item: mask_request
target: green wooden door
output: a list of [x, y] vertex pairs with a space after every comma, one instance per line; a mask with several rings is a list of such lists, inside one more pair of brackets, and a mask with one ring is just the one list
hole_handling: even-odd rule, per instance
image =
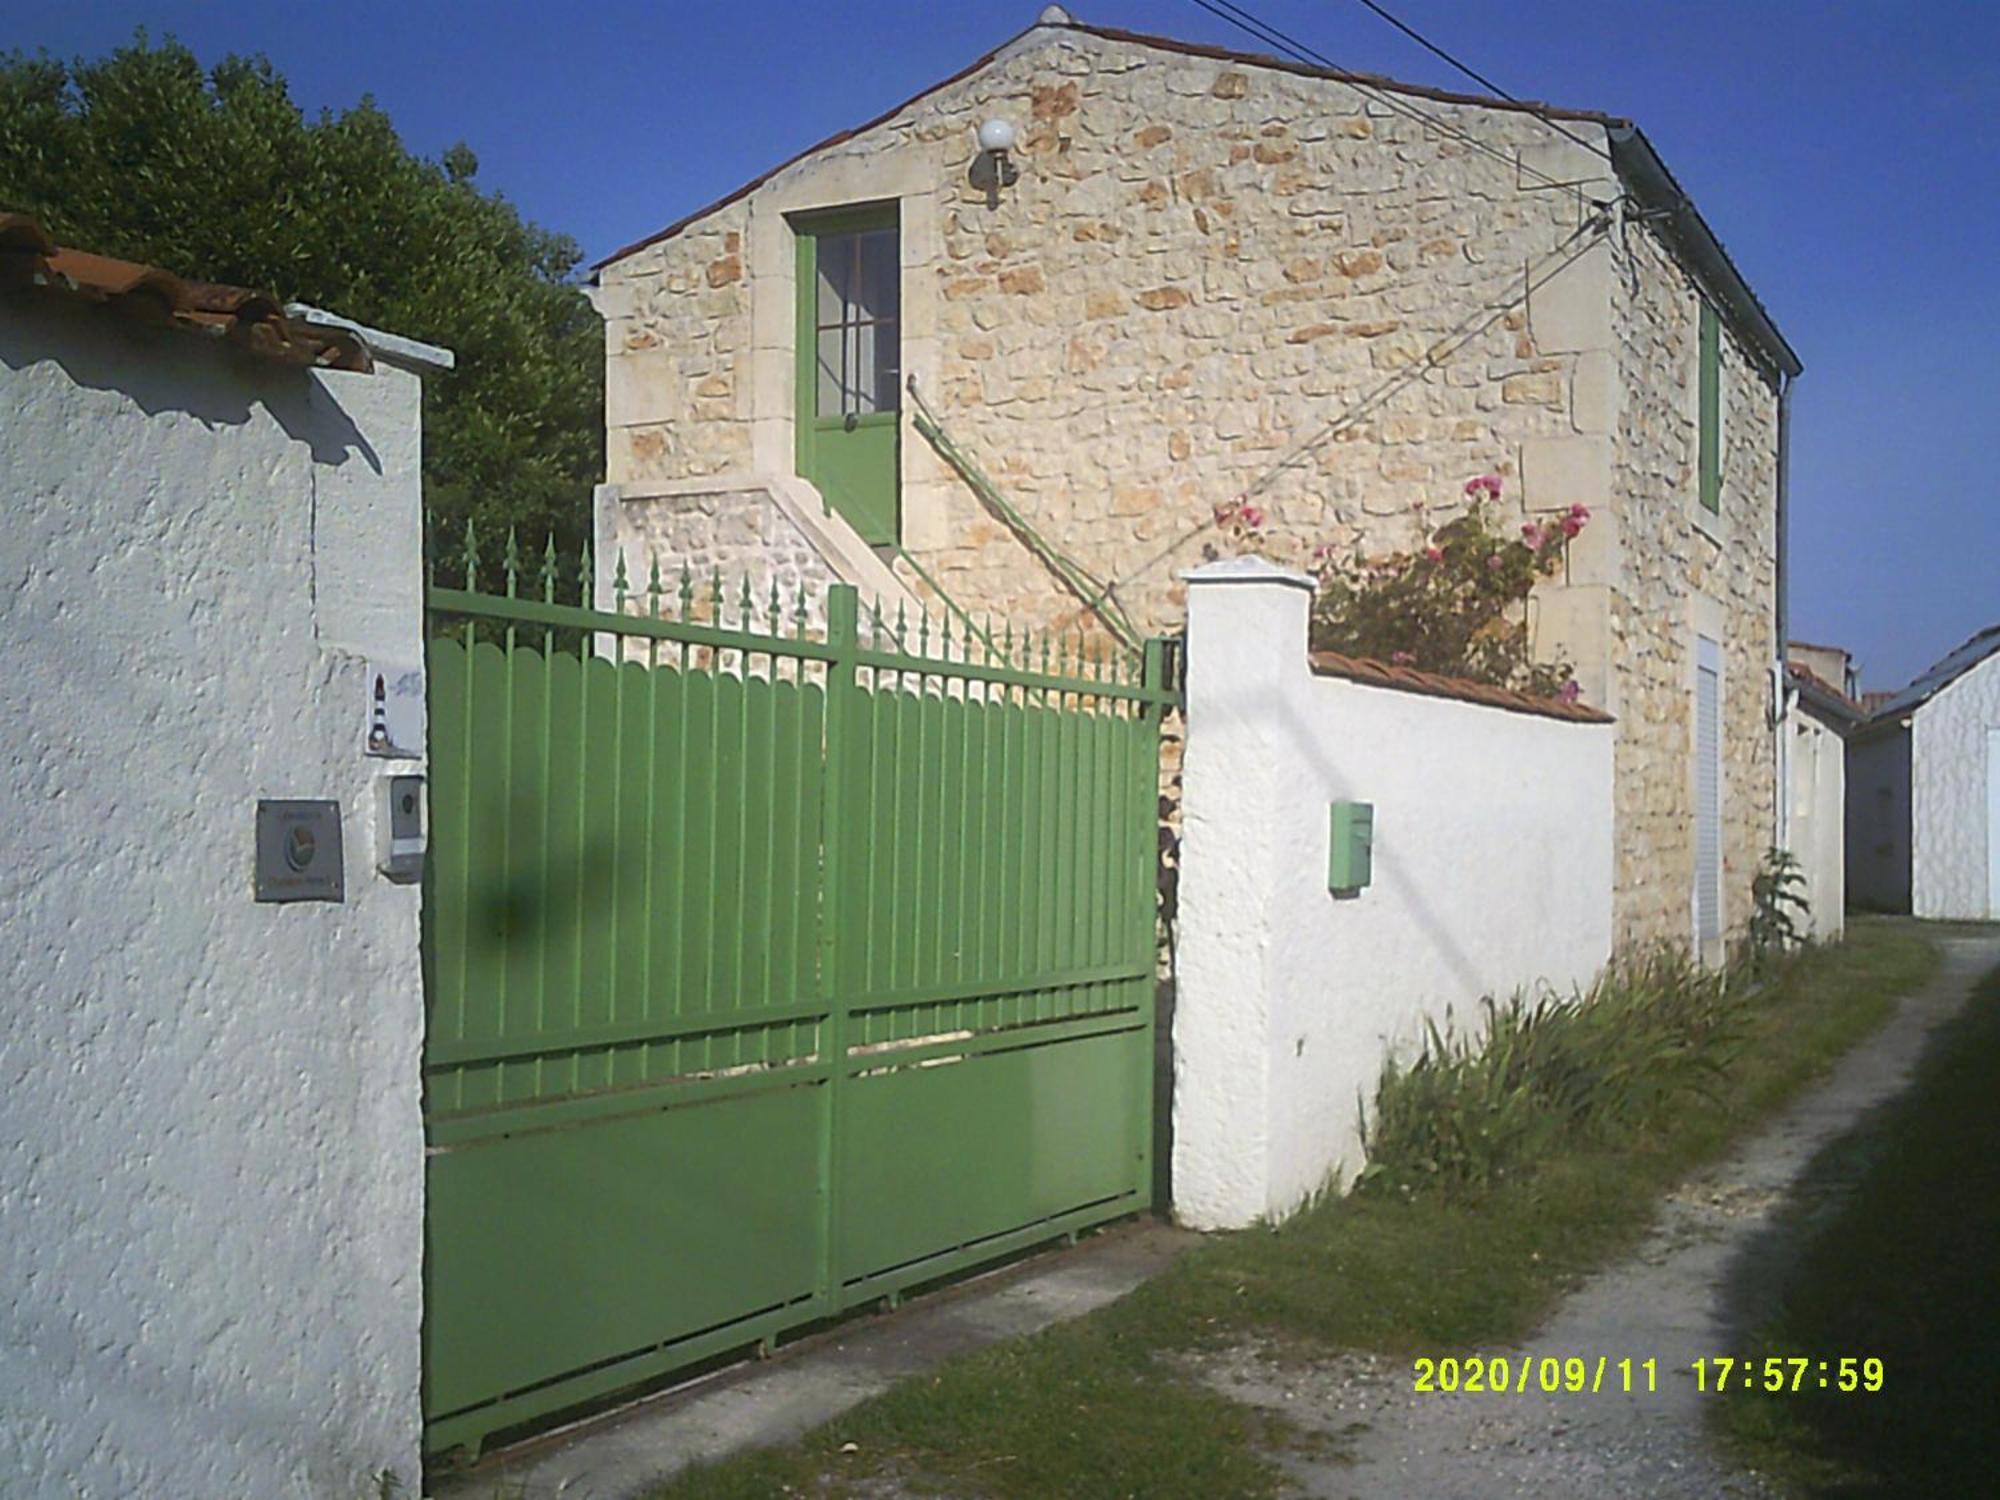
[[797, 334], [797, 469], [871, 546], [892, 544], [898, 539], [898, 474], [900, 358], [900, 252], [896, 206], [891, 204], [796, 220], [798, 305]]

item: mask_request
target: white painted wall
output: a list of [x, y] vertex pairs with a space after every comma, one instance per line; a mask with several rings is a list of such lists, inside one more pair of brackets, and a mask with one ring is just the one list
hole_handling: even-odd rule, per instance
[[1807, 879], [1803, 893], [1808, 903], [1807, 932], [1818, 941], [1838, 940], [1844, 930], [1845, 880], [1845, 743], [1839, 733], [1796, 699], [1787, 713], [1789, 804], [1788, 846]]
[[[1188, 732], [1177, 958], [1173, 1186], [1177, 1215], [1198, 1228], [1237, 1227], [1287, 1214], [1328, 1183], [1345, 1186], [1363, 1164], [1359, 1122], [1390, 1049], [1412, 1046], [1425, 1016], [1470, 1015], [1479, 997], [1546, 983], [1565, 989], [1590, 980], [1611, 954], [1613, 874], [1612, 725], [1561, 720], [1312, 675], [1305, 655], [1310, 582], [1255, 558], [1197, 568], [1189, 577]], [[1375, 807], [1374, 883], [1357, 896], [1336, 898], [1327, 889], [1330, 801], [1367, 801]]]
[[[420, 663], [419, 379], [410, 373], [311, 373], [76, 304], [19, 293], [0, 303], [0, 472], [7, 516], [0, 562], [0, 804], [0, 995], [0, 1489], [10, 1496], [362, 1497], [388, 1469], [414, 1494], [418, 1477], [423, 1162], [419, 1086], [422, 1016], [417, 889], [373, 874], [373, 781], [394, 763], [364, 759], [366, 655]], [[252, 902], [253, 823], [258, 797], [336, 797], [344, 807], [345, 904]]]
[[1989, 839], [1996, 835], [1988, 825], [1987, 730], [2000, 727], [2000, 654], [1968, 670], [1914, 712], [1911, 733], [1912, 911], [1920, 917], [1978, 920], [1997, 915], [1989, 905]]

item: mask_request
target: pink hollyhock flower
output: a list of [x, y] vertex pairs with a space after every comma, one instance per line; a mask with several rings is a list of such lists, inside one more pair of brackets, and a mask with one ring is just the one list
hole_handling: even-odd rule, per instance
[[1265, 517], [1260, 508], [1249, 505], [1245, 505], [1240, 508], [1239, 513], [1240, 518], [1247, 527], [1253, 530], [1260, 528], [1263, 524]]
[[1444, 558], [1443, 550], [1434, 544], [1424, 548], [1424, 558], [1433, 564], [1442, 562]]
[[1558, 693], [1559, 699], [1566, 703], [1575, 703], [1580, 699], [1580, 686], [1573, 678], [1563, 684]]
[[1476, 499], [1482, 494], [1498, 499], [1502, 491], [1502, 481], [1498, 475], [1486, 474], [1469, 479], [1464, 487], [1464, 493], [1467, 498]]
[[1406, 666], [1413, 665], [1416, 659], [1414, 655], [1407, 651], [1395, 651], [1391, 657], [1392, 664]]
[[1565, 515], [1560, 524], [1566, 538], [1575, 538], [1583, 528], [1583, 522], [1573, 515]]
[[1570, 506], [1569, 515], [1579, 522], [1584, 522], [1590, 519], [1591, 513], [1588, 507], [1580, 503]]
[[1537, 552], [1544, 546], [1548, 538], [1542, 527], [1535, 522], [1527, 522], [1522, 525], [1521, 531], [1524, 545]]

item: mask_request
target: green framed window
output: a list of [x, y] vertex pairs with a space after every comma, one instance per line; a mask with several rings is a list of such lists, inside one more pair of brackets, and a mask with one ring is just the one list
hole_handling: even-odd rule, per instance
[[1721, 337], [1719, 319], [1713, 306], [1704, 299], [1700, 305], [1699, 328], [1699, 496], [1701, 507], [1711, 513], [1719, 513], [1721, 490]]
[[792, 216], [789, 221], [796, 239], [797, 301], [795, 400], [797, 473], [817, 487], [828, 506], [846, 518], [869, 545], [892, 545], [899, 536], [901, 337], [901, 260], [898, 204], [892, 201]]
[[816, 235], [814, 328], [817, 382], [815, 418], [823, 419], [895, 411], [898, 406], [899, 365], [900, 277], [897, 229], [893, 223], [886, 227]]

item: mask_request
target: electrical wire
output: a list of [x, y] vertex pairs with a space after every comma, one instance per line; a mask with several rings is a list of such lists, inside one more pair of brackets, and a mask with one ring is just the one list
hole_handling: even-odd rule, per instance
[[1375, 0], [1356, 0], [1359, 4], [1490, 93], [1531, 114], [1549, 129], [1609, 162], [1613, 159], [1607, 149], [1578, 135], [1474, 69], [1400, 19]]
[[1264, 21], [1231, 0], [1191, 0], [1196, 6], [1306, 65], [1319, 67], [1341, 76], [1340, 81], [1375, 99], [1392, 111], [1423, 124], [1504, 165], [1553, 188], [1574, 190], [1576, 183], [1562, 181], [1497, 148], [1437, 114], [1423, 109], [1398, 93], [1339, 66], [1322, 53]]
[[[1592, 249], [1611, 226], [1609, 212], [1599, 212], [1527, 269], [1520, 291], [1506, 301], [1478, 308], [1431, 343], [1423, 355], [1366, 393], [1250, 481], [1231, 498], [1232, 506], [1251, 500], [1341, 432], [1356, 425], [1413, 382], [1418, 381], [1529, 301], [1531, 295]], [[1152, 569], [1216, 523], [1208, 520], [1169, 539], [1163, 548], [1105, 584], [1100, 600], [1115, 600], [1117, 591]]]

